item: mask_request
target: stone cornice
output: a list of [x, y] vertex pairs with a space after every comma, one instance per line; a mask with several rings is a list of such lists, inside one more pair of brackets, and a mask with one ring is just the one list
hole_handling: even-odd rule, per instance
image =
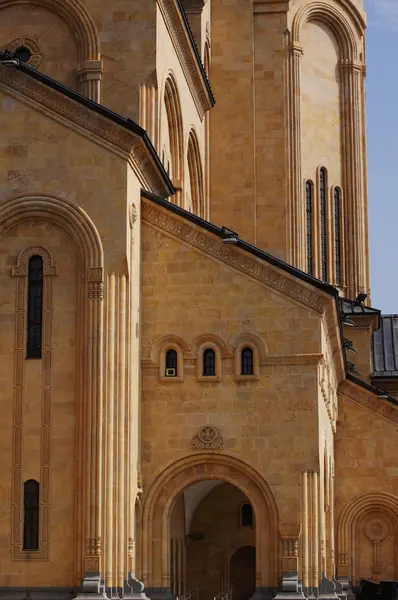
[[344, 366], [339, 324], [339, 319], [335, 299], [325, 293], [320, 292], [307, 283], [237, 247], [226, 246], [220, 238], [207, 232], [202, 228], [196, 225], [147, 199], [143, 198], [142, 205], [142, 218], [146, 222], [190, 245], [198, 250], [264, 284], [275, 291], [316, 312], [325, 320], [325, 326], [329, 336], [333, 356], [335, 363], [338, 381], [344, 377]]
[[206, 112], [211, 109], [214, 104], [214, 100], [205, 74], [199, 58], [196, 52], [193, 40], [184, 18], [183, 12], [180, 8], [177, 0], [158, 0], [158, 4], [183, 71], [197, 109], [200, 118], [203, 119]]
[[169, 196], [172, 192], [158, 166], [155, 159], [155, 153], [150, 149], [145, 137], [126, 128], [80, 102], [47, 85], [16, 68], [8, 68], [0, 65], [0, 89], [6, 93], [29, 105], [52, 118], [121, 156], [128, 160], [135, 171], [143, 188], [154, 191], [161, 196]]
[[398, 423], [398, 407], [390, 402], [381, 399], [373, 392], [347, 379], [340, 384], [338, 394], [362, 406], [395, 423]]

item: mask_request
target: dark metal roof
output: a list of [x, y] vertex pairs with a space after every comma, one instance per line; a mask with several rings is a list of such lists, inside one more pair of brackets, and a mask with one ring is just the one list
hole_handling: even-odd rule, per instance
[[374, 376], [391, 377], [398, 377], [398, 315], [382, 315], [381, 320], [381, 325], [380, 329], [374, 332], [372, 345]]
[[[19, 64], [10, 68], [18, 69], [43, 84], [55, 90], [95, 112], [127, 129], [141, 138], [149, 151], [161, 174], [172, 196], [175, 192], [174, 187], [152, 143], [145, 130], [132, 120], [112, 111], [104, 106], [80, 94], [37, 70], [31, 66], [20, 61]], [[0, 62], [7, 58], [13, 57], [12, 53], [0, 51]]]
[[191, 45], [194, 51], [199, 67], [210, 97], [211, 102], [214, 107], [215, 104], [215, 98], [209, 81], [206, 73], [204, 67], [196, 41], [194, 36], [187, 16], [183, 5], [182, 0], [177, 0], [177, 4], [183, 18], [185, 26], [189, 36]]
[[362, 303], [359, 303], [355, 301], [343, 298], [341, 300], [341, 305], [343, 314], [348, 315], [358, 315], [363, 314], [372, 315], [379, 315], [380, 311], [371, 307], [366, 306]]

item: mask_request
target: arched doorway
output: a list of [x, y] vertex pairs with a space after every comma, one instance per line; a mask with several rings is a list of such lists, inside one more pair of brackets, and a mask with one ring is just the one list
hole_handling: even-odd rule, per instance
[[249, 600], [254, 594], [256, 586], [256, 552], [254, 546], [242, 546], [235, 551], [231, 557], [229, 571], [229, 580], [230, 600]]
[[[278, 520], [276, 504], [272, 494], [263, 478], [253, 469], [238, 459], [222, 454], [208, 453], [204, 452], [189, 456], [171, 465], [160, 474], [150, 488], [144, 500], [141, 550], [142, 560], [142, 570], [140, 575], [146, 586], [147, 594], [155, 593], [170, 594], [173, 571], [178, 565], [179, 558], [171, 557], [171, 551], [179, 547], [175, 542], [171, 543], [172, 526], [171, 519], [176, 502], [180, 502], [181, 494], [195, 484], [202, 483], [215, 487], [213, 493], [222, 488], [222, 484], [229, 484], [240, 493], [239, 506], [246, 501], [252, 506], [255, 517], [255, 527], [250, 541], [236, 544], [233, 548], [229, 543], [228, 560], [224, 551], [223, 561], [226, 565], [234, 550], [244, 545], [256, 546], [256, 588], [276, 589], [279, 575], [278, 542]], [[188, 545], [202, 542], [201, 531], [187, 530], [185, 541]], [[220, 567], [218, 591], [223, 591], [225, 580]], [[183, 587], [185, 592], [189, 584], [185, 579]], [[240, 509], [235, 516], [239, 523]]]

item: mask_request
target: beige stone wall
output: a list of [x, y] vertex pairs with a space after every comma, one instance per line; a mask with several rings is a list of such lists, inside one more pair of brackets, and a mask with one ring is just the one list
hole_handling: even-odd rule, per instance
[[[211, 424], [219, 428], [226, 454], [238, 457], [258, 470], [270, 486], [276, 498], [281, 518], [288, 521], [297, 519], [299, 473], [306, 469], [316, 469], [318, 464], [317, 405], [317, 383], [318, 373], [316, 364], [289, 365], [289, 356], [300, 353], [314, 353], [320, 350], [319, 322], [314, 314], [274, 293], [260, 284], [149, 226], [143, 225], [142, 327], [142, 355], [143, 359], [142, 404], [143, 473], [146, 490], [166, 466], [191, 452], [191, 441], [202, 425]], [[273, 355], [286, 356], [285, 363], [276, 359], [273, 365], [260, 364], [259, 378], [252, 381], [236, 381], [234, 374], [234, 352], [238, 339], [259, 341], [259, 354], [266, 344], [269, 363]], [[205, 336], [224, 346], [220, 381], [214, 383], [197, 380], [197, 338]], [[159, 380], [162, 354], [171, 341], [181, 346], [184, 357], [184, 380]], [[314, 436], [309, 438], [308, 429], [314, 430]], [[157, 426], [162, 421], [161, 434]]]

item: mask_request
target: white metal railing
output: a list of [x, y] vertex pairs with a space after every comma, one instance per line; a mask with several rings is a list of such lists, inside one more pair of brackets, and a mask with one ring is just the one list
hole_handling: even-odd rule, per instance
[[199, 588], [194, 588], [190, 590], [189, 590], [184, 594], [182, 594], [178, 596], [176, 596], [176, 600], [199, 600]]
[[228, 592], [221, 592], [217, 595], [215, 596], [213, 600], [230, 600], [230, 596], [231, 596], [230, 592], [231, 590], [226, 591]]

